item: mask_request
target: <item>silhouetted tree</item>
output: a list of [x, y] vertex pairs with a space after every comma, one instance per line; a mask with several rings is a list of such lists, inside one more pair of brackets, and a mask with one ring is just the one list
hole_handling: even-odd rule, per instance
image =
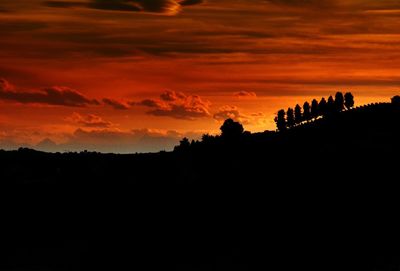
[[221, 132], [221, 136], [225, 138], [235, 138], [239, 137], [243, 134], [244, 130], [243, 126], [239, 122], [235, 122], [235, 121], [231, 119], [227, 119], [224, 123], [220, 128]]
[[308, 102], [305, 102], [303, 106], [303, 119], [307, 121], [311, 119], [311, 117], [310, 106]]
[[335, 104], [334, 100], [332, 96], [331, 95], [328, 99], [327, 105], [326, 108], [326, 114], [332, 114], [335, 110]]
[[339, 111], [339, 112], [343, 110], [344, 108], [344, 97], [342, 92], [337, 92], [335, 95], [335, 102], [334, 100], [335, 107], [335, 111]]
[[244, 131], [243, 136], [248, 138], [252, 135], [250, 131]]
[[295, 113], [294, 111], [295, 119], [295, 123], [297, 124], [302, 122], [302, 111], [300, 105], [297, 104], [295, 108]]
[[286, 120], [288, 128], [289, 127], [293, 127], [295, 125], [295, 121], [294, 112], [292, 108], [288, 108], [286, 115], [287, 115]]
[[325, 99], [326, 98], [322, 98], [320, 102], [319, 101], [318, 110], [320, 115], [325, 115], [327, 112], [327, 103]]
[[354, 105], [355, 101], [354, 103], [354, 95], [353, 97], [352, 93], [348, 92], [344, 95], [344, 104], [347, 109], [351, 109]]
[[175, 146], [174, 151], [185, 151], [189, 150], [191, 144], [190, 143], [189, 139], [186, 137], [185, 137], [179, 142], [181, 143], [177, 146]]
[[315, 99], [313, 99], [311, 105], [311, 115], [314, 119], [315, 118], [319, 116], [319, 105], [317, 100]]
[[392, 104], [398, 106], [400, 106], [400, 96], [398, 95], [397, 95], [391, 98], [391, 100]]
[[211, 135], [207, 134], [203, 134], [202, 137], [202, 142], [205, 144], [209, 144], [214, 141], [215, 137]]
[[192, 147], [196, 146], [199, 142], [196, 140], [195, 142], [194, 138], [191, 142], [190, 146]]
[[287, 126], [286, 128], [285, 111], [283, 109], [279, 111], [278, 111], [276, 119], [275, 117], [276, 126], [277, 124], [277, 129], [280, 131], [282, 131], [286, 130]]

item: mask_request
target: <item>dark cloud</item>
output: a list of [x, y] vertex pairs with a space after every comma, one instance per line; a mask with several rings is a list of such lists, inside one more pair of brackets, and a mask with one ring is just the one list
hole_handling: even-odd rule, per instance
[[3, 92], [7, 91], [11, 91], [14, 90], [14, 86], [9, 82], [3, 78], [0, 78], [0, 93]]
[[66, 121], [76, 124], [83, 127], [100, 128], [108, 128], [112, 126], [112, 123], [108, 121], [103, 120], [101, 117], [93, 114], [82, 115], [78, 113], [74, 112], [72, 115], [66, 118]]
[[266, 2], [267, 2], [280, 5], [284, 5], [297, 6], [302, 7], [300, 6], [317, 7], [324, 7], [336, 5], [341, 1], [333, 0], [266, 0]]
[[226, 120], [227, 119], [231, 119], [235, 121], [237, 121], [245, 125], [258, 125], [262, 124], [262, 125], [266, 123], [266, 116], [262, 113], [254, 113], [247, 115], [240, 112], [239, 108], [235, 106], [231, 106], [227, 105], [220, 108], [218, 112], [217, 112], [213, 115], [214, 119], [220, 122], [222, 122]]
[[186, 6], [199, 4], [203, 2], [202, 0], [92, 0], [88, 2], [74, 1], [48, 1], [44, 2], [45, 5], [51, 7], [60, 7], [64, 8], [77, 7], [84, 7], [96, 9], [107, 10], [121, 11], [142, 12], [154, 13], [170, 15], [175, 15], [181, 10], [182, 6]]
[[267, 2], [278, 5], [284, 5], [290, 7], [306, 8], [315, 9], [324, 9], [324, 11], [330, 13], [336, 11], [333, 9], [347, 9], [347, 12], [353, 12], [359, 10], [382, 9], [396, 9], [400, 7], [400, 2], [396, 0], [378, 0], [380, 1], [372, 0], [264, 0]]
[[49, 7], [65, 8], [80, 7], [87, 7], [89, 3], [77, 1], [46, 1], [42, 3]]
[[249, 91], [238, 91], [240, 92], [236, 92], [235, 91], [234, 96], [241, 99], [243, 98], [244, 99], [253, 99], [257, 98], [257, 96], [255, 92]]
[[185, 95], [184, 93], [171, 91], [167, 91], [160, 95], [160, 100], [147, 99], [142, 101], [134, 104], [152, 108], [152, 110], [148, 111], [147, 114], [157, 116], [161, 116], [170, 117], [178, 119], [193, 120], [200, 118], [206, 117], [210, 116], [209, 110], [210, 102], [202, 99], [196, 95]]
[[218, 112], [213, 115], [214, 119], [218, 121], [223, 121], [227, 119], [232, 119], [232, 120], [240, 122], [244, 124], [246, 122], [247, 122], [248, 117], [244, 116], [239, 110], [236, 106], [224, 106], [220, 108]]
[[200, 4], [204, 2], [204, 0], [181, 0], [183, 1], [178, 1], [182, 6], [186, 6]]
[[82, 94], [75, 90], [67, 87], [56, 86], [42, 89], [38, 91], [33, 92], [21, 90], [14, 90], [14, 87], [4, 79], [0, 79], [0, 100], [4, 100], [13, 101], [21, 103], [30, 103], [43, 104], [65, 106], [78, 107], [82, 107], [90, 105], [99, 105], [99, 102], [93, 99], [88, 98]]
[[129, 104], [133, 105], [146, 106], [144, 107], [156, 108], [164, 106], [164, 104], [160, 101], [149, 99], [145, 99], [139, 102], [132, 102]]
[[161, 100], [168, 102], [173, 102], [179, 100], [187, 98], [185, 94], [181, 92], [170, 91], [166, 91], [160, 95]]
[[117, 100], [106, 98], [102, 99], [103, 103], [112, 107], [117, 110], [126, 110], [130, 108], [129, 105], [128, 105], [123, 102]]
[[43, 22], [39, 22], [32, 20], [24, 20], [20, 21], [12, 20], [0, 20], [0, 33], [2, 33], [2, 36], [13, 34], [15, 34], [15, 32], [29, 32], [44, 29], [49, 25]]

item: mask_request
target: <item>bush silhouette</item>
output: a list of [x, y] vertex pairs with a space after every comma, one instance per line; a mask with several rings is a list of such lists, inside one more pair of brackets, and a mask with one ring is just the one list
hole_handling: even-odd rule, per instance
[[344, 95], [344, 104], [347, 109], [351, 109], [354, 105], [354, 95], [353, 97], [352, 93], [348, 92]]
[[334, 100], [335, 107], [335, 111], [341, 112], [344, 108], [344, 97], [342, 92], [337, 92], [335, 96], [335, 102]]
[[310, 106], [308, 102], [305, 102], [303, 106], [303, 119], [307, 121], [309, 121], [311, 119], [311, 115]]
[[177, 151], [184, 152], [190, 149], [191, 145], [191, 144], [188, 138], [186, 137], [185, 137], [179, 142], [181, 143], [177, 146], [175, 146], [174, 151]]
[[295, 121], [294, 112], [292, 108], [288, 108], [286, 115], [288, 116], [286, 118], [287, 124], [288, 127], [293, 127], [295, 125]]
[[283, 131], [286, 130], [287, 126], [286, 125], [285, 115], [286, 115], [285, 111], [283, 109], [279, 111], [278, 110], [277, 117], [275, 119], [276, 124], [279, 131]]
[[319, 116], [319, 108], [318, 108], [319, 106], [318, 101], [315, 99], [313, 99], [311, 105], [311, 115], [314, 119], [315, 118]]
[[335, 102], [332, 96], [331, 95], [328, 99], [328, 100], [326, 108], [326, 113], [327, 115], [331, 114], [335, 112]]
[[203, 134], [202, 137], [202, 142], [206, 144], [208, 144], [212, 143], [215, 139], [215, 137], [211, 135], [207, 134]]
[[322, 98], [320, 102], [319, 101], [318, 110], [320, 115], [325, 115], [327, 112], [327, 103], [325, 99], [326, 98]]
[[225, 138], [235, 138], [239, 137], [243, 134], [244, 130], [243, 126], [239, 122], [235, 122], [235, 121], [231, 119], [227, 119], [224, 123], [220, 128], [221, 132], [221, 136]]
[[300, 106], [300, 105], [297, 104], [295, 108], [295, 122], [296, 124], [301, 123], [302, 119], [302, 110]]

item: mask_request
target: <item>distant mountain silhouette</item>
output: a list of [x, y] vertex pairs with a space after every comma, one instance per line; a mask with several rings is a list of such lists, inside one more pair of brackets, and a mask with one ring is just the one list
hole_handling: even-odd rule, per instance
[[[4, 261], [0, 261], [0, 268], [7, 270], [120, 270], [124, 269], [159, 270], [288, 270], [296, 269], [317, 270], [398, 270], [400, 265], [398, 218], [398, 171], [400, 144], [400, 98], [394, 97], [391, 103], [378, 103], [353, 108], [343, 94], [343, 102], [322, 102], [321, 112], [330, 112], [324, 106], [331, 105], [330, 113], [316, 114], [315, 101], [310, 104], [310, 115], [304, 118], [297, 105], [293, 111], [294, 124], [290, 117], [290, 127], [286, 126], [286, 111], [283, 116], [280, 130], [253, 134], [246, 132], [240, 123], [228, 119], [222, 126], [220, 136], [204, 135], [201, 141], [182, 140], [173, 152], [129, 155], [103, 154], [94, 152], [48, 153], [22, 148], [17, 151], [0, 151], [0, 177], [1, 191], [6, 191], [3, 219], [5, 237], [2, 243]], [[335, 98], [341, 101], [340, 93]]]

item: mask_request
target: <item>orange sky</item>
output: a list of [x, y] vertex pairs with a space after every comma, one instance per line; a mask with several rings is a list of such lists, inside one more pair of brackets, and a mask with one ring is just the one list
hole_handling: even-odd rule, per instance
[[332, 95], [337, 91], [353, 91], [358, 104], [374, 101], [387, 101], [400, 90], [400, 1], [394, 0], [211, 0], [78, 0], [70, 1], [16, 0], [12, 1], [0, 1], [0, 129], [0, 148], [13, 148], [23, 145], [48, 150], [77, 150], [84, 149], [121, 152], [152, 151], [171, 148], [182, 136], [197, 137], [206, 132], [217, 133], [223, 119], [231, 117], [242, 122], [248, 131], [262, 131], [274, 128], [273, 118], [276, 111], [315, 98]]

